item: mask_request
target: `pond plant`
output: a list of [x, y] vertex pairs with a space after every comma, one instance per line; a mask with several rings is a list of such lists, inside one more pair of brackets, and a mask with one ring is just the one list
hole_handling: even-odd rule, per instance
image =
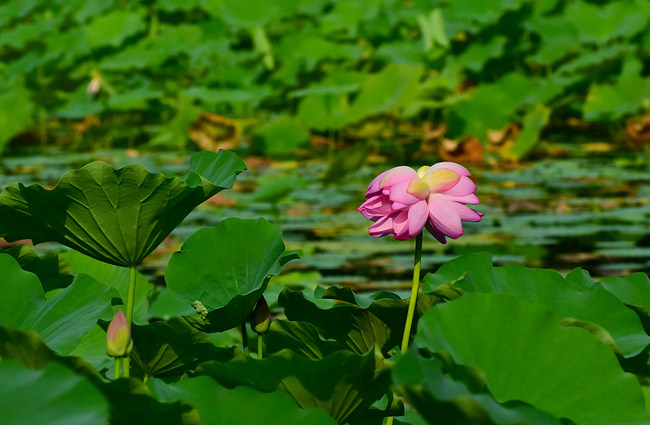
[[[55, 241], [74, 250], [51, 257], [39, 257], [26, 246], [0, 252], [0, 383], [0, 424], [114, 424], [203, 425], [255, 423], [333, 425], [428, 424], [647, 425], [650, 372], [650, 279], [642, 273], [596, 281], [580, 268], [566, 274], [514, 265], [495, 267], [488, 253], [461, 255], [419, 279], [424, 228], [442, 243], [462, 236], [464, 222], [480, 221], [483, 214], [468, 207], [479, 202], [469, 171], [456, 163], [441, 163], [415, 170], [403, 166], [386, 171], [370, 183], [360, 212], [372, 221], [370, 235], [415, 241], [414, 283], [408, 300], [399, 292], [356, 293], [345, 286], [279, 287], [274, 278], [288, 261], [300, 259], [301, 252], [285, 250], [281, 228], [265, 220], [223, 219], [218, 225], [197, 230], [170, 259], [165, 274], [166, 287], [154, 287], [135, 269], [194, 208], [223, 189], [231, 188], [245, 165], [237, 155], [224, 151], [194, 155], [185, 178], [168, 173], [151, 173], [137, 164], [118, 169], [97, 161], [65, 175], [54, 189], [13, 184], [0, 193], [0, 235], [9, 240]], [[114, 372], [108, 355], [116, 358]]]
[[[422, 232], [425, 226], [430, 233], [442, 243], [446, 243], [446, 237], [457, 238], [463, 234], [462, 221], [479, 221], [484, 214], [473, 210], [463, 204], [478, 204], [479, 200], [475, 193], [477, 187], [469, 177], [470, 173], [466, 168], [458, 164], [449, 162], [440, 162], [431, 167], [423, 166], [416, 173], [412, 168], [404, 166], [397, 167], [380, 174], [370, 183], [366, 195], [367, 200], [359, 207], [359, 211], [367, 218], [375, 222], [369, 229], [370, 236], [381, 237], [389, 234], [399, 240], [416, 239], [414, 262], [413, 281], [407, 316], [401, 346], [401, 352], [406, 353], [411, 335], [411, 328], [419, 290], [422, 249]], [[389, 416], [387, 425], [393, 424], [393, 418]]]

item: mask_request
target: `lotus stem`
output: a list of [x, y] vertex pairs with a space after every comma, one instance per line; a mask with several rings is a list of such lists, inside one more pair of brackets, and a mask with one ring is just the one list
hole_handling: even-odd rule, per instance
[[[127, 296], [126, 313], [126, 318], [130, 329], [132, 329], [132, 319], [133, 315], [134, 303], [136, 280], [136, 266], [131, 266], [130, 268], [128, 290]], [[123, 358], [123, 367], [122, 376], [126, 377], [130, 377], [130, 354]]]
[[419, 290], [421, 264], [422, 246], [422, 232], [416, 236], [416, 242], [414, 260], [413, 277], [413, 281], [411, 295], [409, 300], [409, 304], [401, 348], [401, 352], [404, 353], [407, 351], [410, 337], [411, 331]]
[[258, 337], [257, 341], [258, 345], [258, 359], [263, 359], [263, 334], [259, 334]]
[[114, 360], [114, 365], [115, 369], [114, 374], [114, 378], [117, 379], [120, 377], [120, 364], [122, 359], [117, 357]]
[[[413, 322], [419, 289], [421, 265], [422, 245], [423, 236], [420, 232], [416, 237], [416, 243], [414, 257], [413, 280], [411, 294], [407, 314], [401, 348], [402, 355], [406, 352], [408, 348], [410, 337], [412, 324]], [[387, 417], [386, 425], [393, 425], [394, 417]]]
[[245, 321], [241, 323], [241, 327], [242, 339], [243, 349], [244, 355], [248, 356], [249, 354], [248, 341], [248, 337], [246, 329], [246, 323]]

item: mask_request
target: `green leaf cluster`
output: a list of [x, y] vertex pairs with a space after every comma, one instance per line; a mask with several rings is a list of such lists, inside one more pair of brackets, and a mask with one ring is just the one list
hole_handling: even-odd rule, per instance
[[75, 134], [74, 124], [92, 115], [103, 123], [88, 130], [93, 139], [113, 140], [124, 145], [136, 140], [154, 145], [185, 146], [189, 128], [204, 113], [215, 113], [238, 119], [261, 118], [251, 130], [252, 151], [283, 156], [304, 148], [311, 132], [345, 131], [354, 137], [367, 121], [380, 128], [371, 134], [382, 139], [396, 120], [409, 120], [416, 124], [433, 120], [447, 124], [447, 138], [475, 136], [487, 143], [487, 132], [518, 122], [524, 129], [508, 154], [519, 158], [535, 147], [551, 117], [574, 118], [608, 124], [647, 110], [650, 88], [646, 66], [650, 48], [650, 8], [644, 0], [589, 1], [473, 0], [414, 2], [359, 0], [340, 2], [328, 0], [292, 0], [274, 4], [259, 0], [243, 5], [237, 0], [101, 2], [101, 6], [85, 1], [8, 0], [0, 9], [0, 148], [22, 132], [31, 132], [45, 142], [50, 134], [80, 142], [87, 136]]
[[[281, 228], [265, 220], [225, 219], [216, 226], [197, 230], [171, 258], [165, 275], [167, 288], [155, 288], [145, 276], [136, 274], [131, 377], [112, 379], [113, 365], [105, 353], [107, 323], [128, 299], [125, 268], [139, 263], [114, 259], [143, 256], [160, 235], [119, 219], [148, 204], [143, 221], [166, 235], [174, 228], [170, 223], [219, 190], [232, 185], [243, 164], [236, 155], [225, 152], [195, 155], [186, 179], [170, 174], [152, 174], [137, 165], [118, 170], [95, 162], [98, 173], [70, 172], [54, 190], [13, 185], [12, 193], [24, 195], [23, 202], [9, 202], [2, 191], [0, 214], [31, 225], [0, 228], [7, 234], [39, 241], [61, 240], [76, 250], [44, 258], [24, 246], [0, 254], [0, 377], [5, 384], [0, 392], [1, 423], [55, 423], [168, 424], [274, 423], [380, 425], [389, 415], [406, 424], [537, 425], [642, 425], [650, 422], [646, 399], [650, 391], [650, 279], [645, 273], [596, 281], [579, 268], [564, 276], [554, 271], [513, 265], [494, 267], [488, 254], [471, 254], [451, 260], [426, 277], [416, 307], [416, 329], [407, 353], [398, 352], [409, 301], [397, 292], [358, 293], [338, 285], [308, 289], [284, 288], [271, 307], [273, 321], [267, 333], [256, 336], [247, 330], [250, 315], [271, 280], [302, 253], [285, 250]], [[56, 215], [62, 198], [74, 200], [66, 210], [71, 219], [42, 223], [34, 207], [50, 202], [49, 214]], [[98, 253], [97, 237], [125, 242]], [[163, 188], [172, 181], [185, 195]], [[151, 191], [150, 180], [161, 182], [163, 189]], [[72, 239], [82, 230], [90, 239]]]

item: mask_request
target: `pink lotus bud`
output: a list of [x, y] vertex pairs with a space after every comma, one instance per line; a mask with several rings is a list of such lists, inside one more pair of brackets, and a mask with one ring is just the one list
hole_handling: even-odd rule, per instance
[[98, 74], [94, 74], [86, 89], [86, 91], [87, 95], [92, 96], [98, 93], [101, 88], [102, 83], [102, 79], [100, 75]]
[[251, 316], [251, 329], [258, 334], [263, 334], [267, 332], [269, 328], [270, 324], [271, 316], [269, 307], [263, 295], [258, 301], [253, 312]]
[[360, 213], [375, 223], [368, 229], [372, 237], [381, 237], [389, 234], [400, 240], [410, 239], [418, 235], [425, 228], [442, 243], [446, 243], [446, 236], [455, 239], [463, 234], [462, 221], [478, 222], [484, 214], [473, 210], [464, 204], [474, 205], [480, 202], [475, 194], [476, 186], [469, 177], [470, 173], [464, 166], [451, 162], [442, 162], [429, 167], [422, 167], [417, 172], [406, 166], [396, 167], [381, 174], [370, 183], [366, 195], [367, 200], [358, 208]]
[[119, 310], [109, 324], [107, 331], [107, 346], [106, 351], [109, 356], [114, 357], [124, 357], [130, 354], [133, 344], [131, 337], [131, 333], [130, 326], [123, 311]]

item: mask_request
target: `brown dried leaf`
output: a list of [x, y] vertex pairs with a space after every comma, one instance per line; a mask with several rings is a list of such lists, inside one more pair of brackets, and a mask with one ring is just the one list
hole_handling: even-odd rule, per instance
[[641, 117], [634, 117], [627, 120], [626, 127], [626, 143], [630, 148], [635, 149], [643, 148], [645, 145], [650, 144], [650, 113]]
[[208, 113], [202, 113], [190, 126], [189, 131], [189, 135], [192, 140], [200, 149], [204, 150], [217, 152], [219, 149], [234, 150], [239, 144], [242, 132], [241, 124], [237, 121], [216, 114]]
[[438, 147], [438, 153], [441, 159], [445, 161], [449, 161], [461, 163], [467, 163], [477, 165], [482, 165], [484, 158], [484, 150], [482, 144], [478, 138], [472, 136], [468, 137], [465, 137], [457, 141], [448, 139], [442, 140]]

